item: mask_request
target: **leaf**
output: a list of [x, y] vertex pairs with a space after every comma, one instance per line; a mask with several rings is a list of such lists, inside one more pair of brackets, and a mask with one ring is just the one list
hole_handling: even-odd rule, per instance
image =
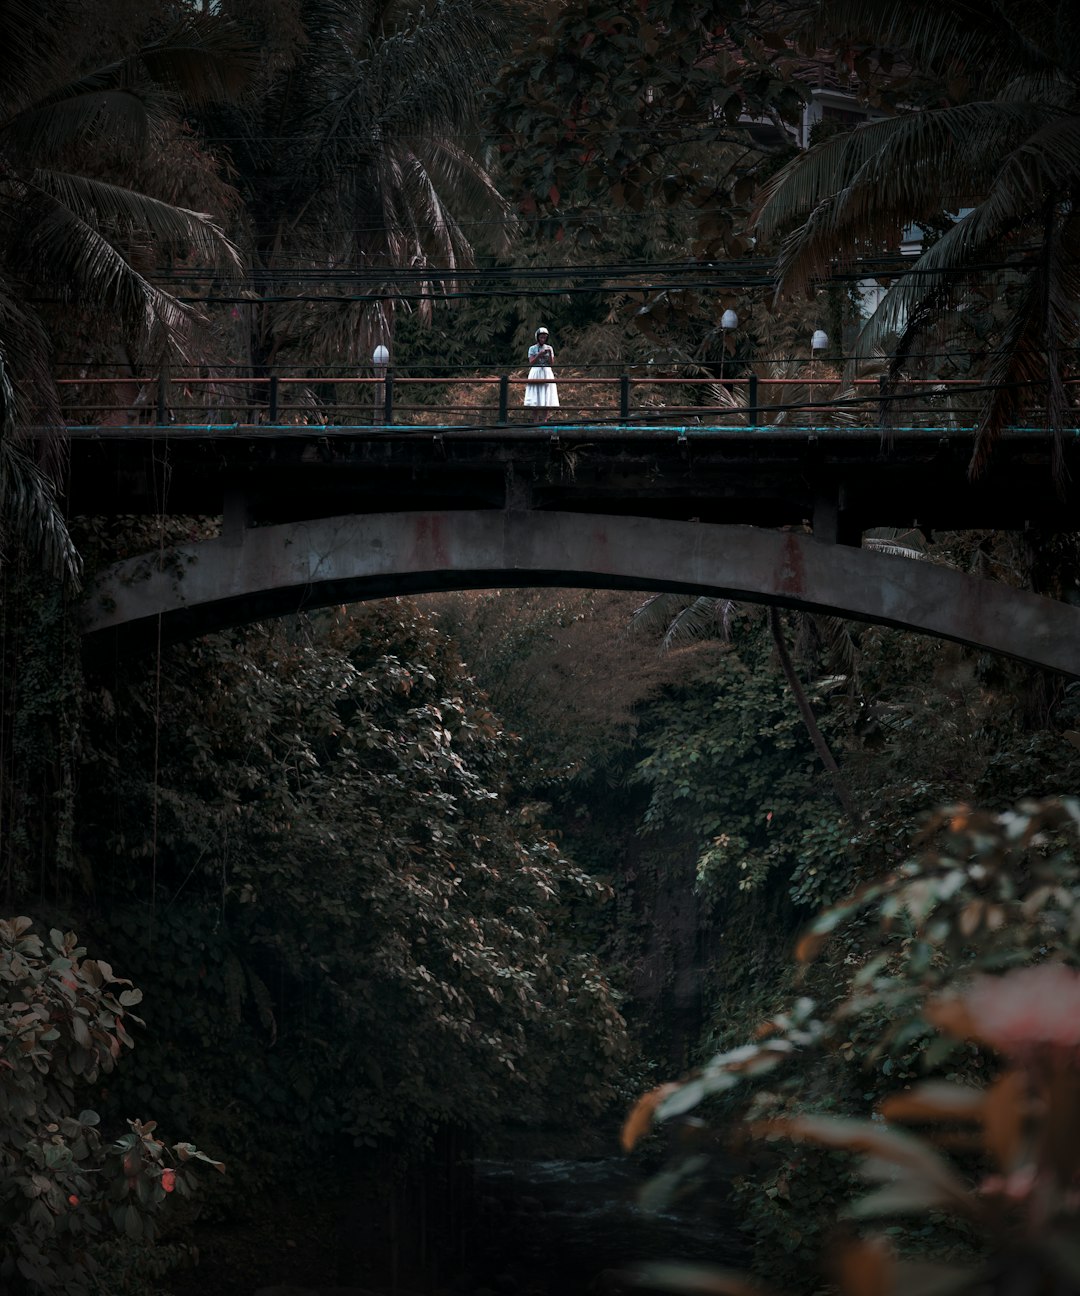
[[887, 1296], [892, 1288], [892, 1277], [895, 1261], [891, 1248], [883, 1237], [853, 1241], [841, 1247], [833, 1260], [838, 1285], [844, 1296]]
[[128, 1204], [124, 1217], [124, 1231], [127, 1237], [135, 1242], [143, 1238], [143, 1224], [139, 1209], [133, 1204]]
[[983, 1110], [984, 1140], [999, 1166], [1006, 1174], [1017, 1168], [1018, 1155], [1023, 1143], [1023, 1133], [1030, 1107], [1027, 1076], [1021, 1070], [1011, 1070], [1002, 1075], [985, 1095]]
[[976, 1088], [943, 1081], [931, 1081], [919, 1085], [910, 1090], [889, 1096], [880, 1104], [880, 1111], [887, 1120], [933, 1121], [938, 1120], [974, 1120], [980, 1117], [987, 1092]]
[[680, 1086], [673, 1083], [667, 1083], [650, 1091], [638, 1099], [624, 1123], [620, 1137], [620, 1143], [624, 1150], [629, 1152], [651, 1127], [656, 1109], [664, 1099], [678, 1090]]
[[970, 1208], [971, 1198], [965, 1185], [942, 1158], [922, 1140], [881, 1124], [850, 1118], [806, 1115], [760, 1122], [752, 1127], [752, 1132], [759, 1135], [785, 1137], [878, 1158], [922, 1177], [945, 1197]]
[[655, 1114], [660, 1119], [666, 1119], [683, 1114], [698, 1105], [708, 1095], [709, 1090], [702, 1078], [697, 1078], [676, 1086], [674, 1091], [663, 1100]]
[[796, 945], [796, 959], [801, 962], [808, 962], [814, 959], [831, 933], [846, 920], [885, 891], [886, 883], [872, 883], [860, 888], [849, 897], [819, 914]]
[[207, 1163], [222, 1173], [226, 1172], [224, 1163], [215, 1160], [202, 1152], [189, 1142], [182, 1142], [173, 1145], [173, 1151], [181, 1162], [185, 1162], [194, 1159]]

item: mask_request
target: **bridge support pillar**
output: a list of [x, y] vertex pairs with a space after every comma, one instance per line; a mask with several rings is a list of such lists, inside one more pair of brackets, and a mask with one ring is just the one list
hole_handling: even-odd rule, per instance
[[815, 499], [813, 511], [812, 528], [814, 538], [826, 543], [835, 544], [839, 542], [840, 526], [840, 518], [838, 502], [834, 497], [819, 494]]
[[837, 494], [818, 492], [815, 497], [812, 521], [812, 531], [815, 538], [826, 543], [845, 545], [860, 548], [862, 543], [862, 530], [853, 521], [850, 514], [844, 507], [844, 490], [842, 486]]
[[527, 476], [515, 471], [513, 464], [509, 464], [506, 469], [504, 506], [507, 511], [522, 512], [529, 510], [532, 506], [532, 482]]
[[222, 540], [227, 547], [240, 547], [243, 543], [244, 535], [250, 523], [250, 509], [246, 491], [238, 484], [225, 487], [223, 503]]

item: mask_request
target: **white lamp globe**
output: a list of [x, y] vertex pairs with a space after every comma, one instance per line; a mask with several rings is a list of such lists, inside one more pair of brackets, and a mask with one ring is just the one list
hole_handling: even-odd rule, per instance
[[383, 345], [378, 345], [374, 350], [372, 358], [373, 364], [377, 367], [384, 367], [389, 364], [390, 354], [388, 348]]
[[827, 333], [823, 330], [819, 329], [814, 331], [811, 340], [811, 347], [812, 351], [818, 351], [826, 348], [829, 340]]
[[728, 309], [723, 312], [721, 319], [721, 329], [728, 330], [736, 328], [739, 322], [737, 313], [733, 309]]

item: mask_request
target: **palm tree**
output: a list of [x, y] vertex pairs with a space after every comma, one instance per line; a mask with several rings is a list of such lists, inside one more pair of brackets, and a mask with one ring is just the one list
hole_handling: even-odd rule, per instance
[[160, 347], [181, 346], [195, 317], [191, 309], [153, 283], [149, 271], [163, 256], [193, 256], [235, 268], [237, 253], [212, 216], [165, 202], [124, 183], [146, 146], [172, 117], [180, 94], [195, 102], [231, 93], [243, 71], [243, 61], [233, 29], [205, 17], [188, 17], [152, 42], [112, 63], [86, 72], [79, 67], [79, 38], [87, 38], [79, 5], [65, 0], [10, 0], [0, 8], [0, 404], [0, 501], [7, 530], [38, 530], [27, 538], [74, 580], [78, 564], [56, 509], [47, 477], [16, 439], [29, 425], [58, 431], [62, 419], [52, 363], [57, 348], [76, 326], [120, 339], [155, 340]]
[[15, 393], [3, 363], [0, 358], [0, 564], [4, 563], [9, 546], [18, 545], [54, 573], [63, 575], [71, 586], [77, 590], [81, 564], [56, 499], [52, 481], [19, 443], [15, 423]]
[[[1037, 414], [1058, 439], [1076, 421], [1064, 388], [1077, 338], [1080, 267], [1080, 35], [1067, 0], [940, 0], [931, 6], [884, 0], [821, 0], [796, 34], [808, 45], [846, 51], [871, 76], [873, 57], [915, 70], [894, 94], [901, 104], [890, 116], [833, 135], [783, 167], [767, 184], [754, 214], [755, 232], [765, 241], [784, 236], [778, 276], [784, 291], [795, 292], [836, 264], [897, 247], [905, 229], [916, 223], [940, 232], [892, 285], [861, 334], [862, 349], [894, 343], [893, 376], [917, 360], [918, 343], [931, 337], [953, 346], [966, 322], [974, 319], [984, 340], [973, 342], [974, 369], [985, 385], [970, 470], [980, 472], [1002, 430], [1022, 415]], [[999, 322], [987, 307], [987, 266], [1003, 266], [996, 286], [1006, 307]]]
[[[477, 115], [480, 90], [490, 79], [507, 30], [498, 6], [470, 0], [300, 0], [295, 9], [302, 35], [267, 72], [256, 118], [232, 117], [227, 130], [240, 136], [232, 155], [248, 206], [253, 265], [264, 296], [306, 296], [313, 276], [328, 304], [313, 309], [310, 300], [254, 306], [253, 360], [270, 364], [289, 348], [308, 362], [368, 363], [373, 343], [391, 340], [396, 311], [415, 307], [427, 318], [442, 287], [437, 270], [471, 265], [479, 229], [492, 246], [504, 241], [510, 214], [484, 161]], [[364, 286], [358, 294], [348, 276], [362, 272]], [[408, 271], [410, 294], [404, 292], [401, 270]]]

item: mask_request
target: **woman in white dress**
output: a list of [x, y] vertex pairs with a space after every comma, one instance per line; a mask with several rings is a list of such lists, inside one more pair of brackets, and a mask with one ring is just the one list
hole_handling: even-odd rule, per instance
[[553, 349], [548, 343], [548, 329], [541, 327], [536, 330], [536, 343], [529, 348], [528, 359], [530, 367], [525, 389], [524, 406], [549, 409], [559, 407], [558, 391], [551, 366], [554, 359]]

